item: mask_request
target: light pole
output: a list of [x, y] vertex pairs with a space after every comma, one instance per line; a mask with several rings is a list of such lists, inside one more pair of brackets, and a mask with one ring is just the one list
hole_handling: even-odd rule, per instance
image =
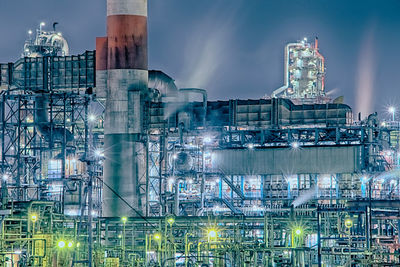
[[45, 22], [41, 22], [39, 25], [39, 32], [41, 33], [42, 32], [42, 28], [45, 26]]
[[190, 245], [193, 243], [189, 242], [188, 241], [189, 235], [191, 235], [190, 233], [186, 233], [185, 236], [185, 267], [188, 267], [189, 257], [190, 249]]
[[351, 233], [351, 229], [353, 226], [353, 222], [351, 218], [346, 218], [344, 222], [344, 225], [346, 229], [345, 231], [346, 231], [348, 235], [348, 239], [349, 255], [349, 262], [351, 262], [352, 250], [352, 246]]
[[126, 227], [127, 217], [122, 217], [121, 220], [123, 224], [123, 228], [122, 243], [122, 260], [124, 265], [125, 261], [126, 245], [126, 238], [125, 240], [126, 236], [125, 238], [126, 232]]
[[158, 247], [157, 251], [157, 255], [158, 265], [161, 266], [162, 260], [161, 261], [162, 251], [161, 243], [162, 241], [162, 235], [159, 233], [155, 233], [154, 235], [153, 233], [153, 238], [157, 243]]
[[32, 222], [32, 235], [36, 234], [35, 233], [35, 223], [37, 222], [38, 218], [37, 214], [34, 213], [30, 215], [30, 218]]

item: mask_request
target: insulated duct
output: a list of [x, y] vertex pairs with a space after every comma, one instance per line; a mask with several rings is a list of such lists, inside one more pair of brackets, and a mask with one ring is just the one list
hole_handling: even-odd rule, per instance
[[[32, 91], [36, 94], [35, 101], [34, 121], [38, 134], [48, 142], [59, 142], [61, 143], [73, 141], [73, 136], [71, 132], [63, 127], [56, 128], [49, 120], [49, 96], [44, 89], [48, 86], [43, 78], [43, 87], [41, 90], [35, 89]], [[67, 41], [60, 33], [55, 31], [55, 25], [58, 23], [54, 23], [53, 26], [54, 32], [45, 32], [40, 28], [37, 32], [37, 34], [34, 40], [29, 39], [25, 43], [23, 57], [43, 57], [42, 63], [48, 60], [44, 57], [51, 57], [59, 55], [66, 56], [69, 54], [69, 49]], [[13, 85], [17, 85], [18, 77]]]
[[157, 90], [157, 94], [159, 95], [154, 98], [161, 98], [162, 101], [166, 101], [167, 102], [171, 99], [175, 100], [178, 95], [178, 89], [176, 85], [175, 86], [175, 81], [169, 76], [163, 72], [158, 70], [150, 70], [148, 76], [149, 82], [148, 80], [148, 85], [149, 89]]
[[[200, 114], [202, 123], [202, 126], [205, 127], [206, 125], [207, 104], [208, 98], [207, 92], [205, 89], [195, 88], [181, 88], [179, 90], [181, 101], [184, 103], [192, 102], [193, 100], [192, 101], [190, 94], [195, 95], [193, 94], [201, 95], [202, 99], [203, 109], [202, 114]], [[191, 116], [193, 116], [194, 115], [187, 112], [182, 111], [179, 115], [179, 119], [185, 126], [190, 128], [190, 125], [189, 125], [192, 120]]]
[[35, 97], [35, 116], [34, 121], [38, 134], [42, 137], [48, 142], [64, 142], [64, 133], [65, 135], [65, 142], [69, 142], [73, 141], [73, 136], [71, 132], [67, 129], [63, 128], [52, 127], [49, 118], [49, 105], [48, 96], [44, 94]]

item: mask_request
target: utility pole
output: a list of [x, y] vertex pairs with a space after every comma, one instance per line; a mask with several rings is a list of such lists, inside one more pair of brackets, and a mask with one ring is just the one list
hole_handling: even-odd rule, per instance
[[88, 193], [88, 267], [92, 267], [92, 261], [93, 243], [92, 222], [93, 199], [92, 196], [93, 181], [94, 163], [93, 161], [92, 161], [88, 161], [88, 163], [89, 171], [88, 169], [89, 174], [88, 187], [87, 185]]
[[93, 124], [88, 117], [86, 121], [88, 127], [89, 139], [88, 137], [89, 148], [86, 154], [86, 158], [88, 170], [88, 183], [87, 187], [88, 201], [88, 267], [92, 267], [93, 242], [92, 222], [93, 200], [93, 178], [95, 170], [96, 161], [96, 157], [94, 149], [93, 132]]
[[322, 253], [321, 240], [321, 222], [320, 209], [318, 204], [317, 209], [317, 236], [318, 254], [318, 267], [322, 267], [322, 258], [321, 251]]

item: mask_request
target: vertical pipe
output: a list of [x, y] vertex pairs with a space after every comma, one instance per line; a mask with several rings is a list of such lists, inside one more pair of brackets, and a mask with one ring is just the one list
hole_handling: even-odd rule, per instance
[[146, 186], [145, 203], [145, 209], [144, 213], [146, 217], [149, 216], [149, 138], [146, 139], [145, 153], [145, 157], [146, 173]]
[[62, 153], [61, 174], [61, 178], [64, 179], [66, 178], [66, 155], [67, 157], [66, 148], [67, 141], [66, 134], [67, 131], [66, 126], [66, 101], [68, 101], [65, 93], [64, 92], [63, 99], [63, 132], [62, 149]]
[[[201, 164], [202, 168], [201, 172], [201, 182], [200, 186], [201, 186], [200, 190], [201, 198], [201, 202], [200, 207], [201, 213], [204, 213], [204, 209], [205, 193], [205, 158], [205, 154], [204, 145], [201, 149], [202, 158], [200, 159], [202, 160]], [[197, 214], [200, 215], [202, 214]]]
[[162, 171], [163, 165], [163, 160], [166, 154], [166, 148], [165, 141], [166, 143], [165, 131], [165, 127], [163, 127], [163, 132], [159, 140], [160, 145], [159, 150], [160, 155], [159, 158], [159, 185], [158, 183], [159, 189], [159, 200], [160, 208], [159, 215], [162, 216], [164, 212], [163, 208], [162, 193], [162, 177], [163, 169]]
[[92, 194], [93, 172], [93, 163], [90, 163], [89, 168], [90, 168], [89, 173], [88, 192], [88, 267], [92, 267], [92, 262], [93, 262], [92, 258], [93, 252], [93, 240], [92, 221], [92, 209], [93, 205]]
[[1, 111], [1, 122], [2, 126], [1, 139], [1, 178], [2, 176], [1, 183], [1, 203], [2, 208], [6, 205], [8, 196], [7, 183], [5, 179], [3, 179], [3, 177], [6, 173], [5, 162], [6, 153], [5, 146], [5, 129], [6, 131], [5, 122], [5, 116], [6, 98], [5, 94], [3, 94], [2, 99], [2, 103], [0, 103]]
[[322, 256], [321, 254], [322, 250], [321, 241], [321, 221], [320, 210], [318, 206], [317, 208], [317, 239], [318, 253], [317, 257], [318, 261], [318, 267], [322, 267]]
[[400, 220], [397, 220], [398, 229], [397, 233], [398, 237], [398, 241], [400, 244]]
[[[17, 151], [18, 151], [16, 156], [17, 162], [17, 177], [15, 177], [16, 181], [16, 184], [17, 188], [20, 188], [21, 167], [21, 159], [20, 161], [21, 155], [21, 103], [22, 99], [20, 94], [18, 97], [18, 131], [17, 129], [18, 133], [17, 142], [18, 142], [17, 147]], [[18, 190], [17, 196], [18, 200], [22, 201], [20, 194], [20, 190]]]
[[176, 216], [179, 216], [179, 203], [180, 205], [179, 198], [179, 188], [181, 180], [177, 180], [175, 186], [175, 212], [174, 212]]

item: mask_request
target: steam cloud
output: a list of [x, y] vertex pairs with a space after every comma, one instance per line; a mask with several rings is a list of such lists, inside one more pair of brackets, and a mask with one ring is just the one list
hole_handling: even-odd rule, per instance
[[309, 190], [303, 191], [301, 195], [300, 195], [293, 201], [292, 205], [295, 207], [297, 207], [308, 202], [310, 200], [314, 198], [316, 194], [317, 190], [317, 185], [312, 186]]
[[375, 72], [374, 43], [374, 31], [372, 28], [368, 33], [365, 39], [362, 43], [362, 46], [360, 51], [356, 87], [356, 113], [361, 112], [362, 118], [364, 118], [372, 113], [373, 105], [373, 97], [375, 76]]
[[[177, 82], [180, 87], [188, 87], [207, 88], [219, 75], [223, 65], [229, 64], [232, 51], [232, 34], [235, 28], [235, 20], [236, 8], [229, 9], [229, 14], [221, 14], [221, 10], [216, 10], [207, 16], [192, 32], [188, 39], [185, 54], [185, 58], [182, 72], [179, 76], [184, 78], [177, 79]], [[220, 20], [223, 16], [223, 21]]]

